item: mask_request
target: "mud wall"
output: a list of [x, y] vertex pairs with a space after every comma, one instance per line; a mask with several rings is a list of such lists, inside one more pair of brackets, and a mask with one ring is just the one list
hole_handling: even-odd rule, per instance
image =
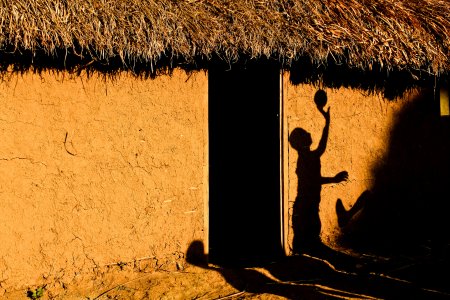
[[0, 85], [0, 207], [0, 286], [3, 291], [54, 281], [64, 282], [103, 266], [122, 264], [138, 261], [141, 267], [175, 270], [183, 263], [183, 254], [192, 240], [202, 240], [206, 237], [204, 211], [207, 187], [207, 79], [204, 73], [188, 74], [176, 70], [172, 76], [162, 76], [155, 79], [144, 79], [125, 74], [110, 78], [102, 76], [76, 76], [65, 73], [19, 74], [5, 75]]
[[[395, 196], [395, 192], [386, 190], [393, 186], [398, 191], [400, 177], [414, 178], [414, 184], [410, 188], [404, 186], [405, 190], [413, 191], [415, 184], [420, 185], [424, 172], [423, 166], [428, 164], [429, 153], [424, 153], [408, 161], [402, 157], [411, 157], [403, 153], [424, 149], [424, 141], [414, 140], [414, 134], [419, 133], [423, 136], [434, 136], [434, 145], [440, 139], [438, 129], [431, 124], [440, 122], [438, 112], [433, 109], [433, 93], [422, 97], [419, 91], [408, 92], [401, 100], [389, 101], [378, 95], [369, 95], [357, 90], [342, 88], [338, 89], [325, 89], [328, 96], [328, 102], [325, 108], [330, 107], [331, 123], [326, 151], [321, 158], [321, 175], [331, 177], [344, 170], [348, 172], [349, 177], [347, 182], [323, 185], [321, 193], [320, 216], [322, 226], [321, 237], [323, 242], [335, 248], [342, 233], [337, 221], [336, 202], [340, 197], [345, 208], [350, 209], [365, 190], [385, 190], [385, 194], [377, 200], [375, 206], [379, 207], [375, 220], [370, 220], [373, 231], [379, 230], [381, 235], [403, 226], [405, 231], [398, 230], [398, 234], [403, 234], [408, 230], [412, 236], [417, 234], [417, 228], [410, 225], [418, 222], [411, 212], [423, 209], [419, 206], [412, 208], [411, 197], [405, 194]], [[284, 154], [287, 156], [286, 169], [285, 203], [289, 209], [285, 216], [288, 220], [287, 231], [288, 246], [292, 247], [292, 207], [297, 195], [297, 185], [298, 179], [296, 173], [298, 154], [288, 143], [288, 136], [294, 128], [301, 127], [311, 134], [313, 142], [311, 149], [316, 149], [326, 121], [317, 109], [313, 100], [318, 88], [310, 85], [292, 85], [289, 81], [289, 77], [287, 73], [284, 78], [285, 124], [284, 142], [287, 147]], [[409, 135], [409, 143], [395, 145], [395, 140], [404, 135]], [[416, 102], [424, 102], [427, 109], [412, 110], [407, 108], [414, 106]], [[375, 228], [386, 220], [387, 224], [390, 217], [392, 222], [383, 229]], [[405, 123], [405, 115], [412, 115], [416, 117]], [[406, 218], [394, 225], [394, 219], [402, 216]], [[393, 148], [397, 149], [397, 157], [392, 157]], [[390, 193], [389, 201], [385, 196]], [[438, 154], [436, 160], [441, 159]], [[423, 112], [417, 115], [417, 111]]]

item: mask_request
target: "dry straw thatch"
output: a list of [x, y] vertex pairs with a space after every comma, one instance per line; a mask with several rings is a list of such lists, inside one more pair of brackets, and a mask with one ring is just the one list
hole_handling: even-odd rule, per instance
[[2, 0], [0, 6], [0, 55], [7, 53], [16, 55], [25, 52], [35, 55], [61, 56], [61, 53], [107, 62], [119, 58], [122, 63], [138, 62], [155, 64], [162, 59], [182, 59], [190, 63], [199, 58], [205, 60], [218, 56], [228, 61], [236, 60], [240, 57], [274, 57], [288, 64], [299, 57], [309, 57], [311, 61], [318, 64], [332, 60], [352, 67], [366, 70], [375, 65], [394, 70], [419, 70], [437, 74], [448, 71], [450, 67], [450, 0], [127, 0]]

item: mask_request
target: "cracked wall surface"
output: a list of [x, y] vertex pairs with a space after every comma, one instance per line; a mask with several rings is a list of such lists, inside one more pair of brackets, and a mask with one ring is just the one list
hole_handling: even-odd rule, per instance
[[181, 259], [190, 242], [205, 239], [204, 202], [207, 189], [207, 79], [204, 73], [189, 74], [175, 70], [171, 76], [162, 76], [155, 79], [143, 79], [124, 74], [112, 78], [47, 72], [40, 74], [25, 73], [6, 76], [0, 84], [0, 207], [0, 284], [2, 289], [21, 288], [50, 280], [69, 280], [97, 267], [147, 258], [153, 259], [160, 267]]
[[[323, 242], [334, 247], [341, 232], [337, 223], [336, 206], [336, 201], [339, 197], [347, 210], [352, 207], [362, 192], [372, 187], [374, 178], [372, 172], [374, 167], [383, 160], [388, 147], [390, 133], [400, 111], [411, 102], [419, 92], [415, 91], [405, 95], [403, 99], [395, 101], [389, 101], [378, 95], [369, 95], [357, 90], [342, 88], [338, 89], [326, 89], [328, 100], [326, 107], [330, 107], [331, 123], [326, 151], [321, 158], [321, 168], [322, 176], [331, 177], [344, 170], [350, 174], [347, 182], [336, 184], [322, 185], [320, 208], [320, 217], [322, 226], [321, 237]], [[287, 158], [286, 166], [288, 170], [285, 174], [286, 186], [285, 196], [287, 200], [288, 212], [285, 216], [287, 220], [288, 248], [292, 248], [292, 208], [297, 196], [297, 189], [298, 179], [296, 173], [298, 154], [288, 143], [288, 135], [295, 127], [301, 127], [311, 134], [313, 143], [311, 149], [316, 149], [320, 140], [325, 122], [324, 118], [317, 109], [313, 100], [318, 88], [311, 85], [291, 85], [287, 73], [284, 80], [285, 126], [284, 142], [287, 148], [285, 154]]]

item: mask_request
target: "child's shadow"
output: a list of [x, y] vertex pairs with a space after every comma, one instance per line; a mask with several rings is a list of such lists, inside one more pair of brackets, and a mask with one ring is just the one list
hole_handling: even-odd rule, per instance
[[327, 98], [326, 93], [322, 90], [318, 90], [315, 95], [314, 100], [317, 106], [318, 111], [322, 114], [325, 120], [325, 124], [317, 149], [311, 149], [312, 141], [311, 134], [301, 128], [295, 128], [291, 133], [289, 137], [289, 142], [292, 148], [298, 152], [298, 156], [296, 172], [298, 179], [298, 190], [296, 199], [294, 203], [292, 216], [293, 240], [293, 254], [305, 253], [325, 255], [330, 257], [334, 257], [331, 250], [323, 244], [320, 237], [321, 227], [321, 223], [319, 215], [319, 206], [321, 199], [321, 193], [322, 185], [326, 184], [342, 182], [348, 180], [348, 174], [345, 170], [332, 177], [324, 177], [321, 173], [321, 157], [325, 152], [328, 139], [330, 123], [330, 107], [325, 111], [324, 106], [327, 102]]

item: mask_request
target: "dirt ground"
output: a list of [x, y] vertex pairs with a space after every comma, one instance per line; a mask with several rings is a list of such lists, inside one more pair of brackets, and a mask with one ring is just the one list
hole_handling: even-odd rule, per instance
[[117, 266], [86, 276], [67, 284], [55, 282], [44, 287], [38, 287], [10, 292], [3, 295], [2, 299], [66, 299], [70, 300], [81, 299], [85, 300], [104, 299], [282, 299], [450, 299], [449, 273], [450, 263], [448, 256], [410, 255], [391, 257], [384, 257], [361, 254], [339, 252], [340, 256], [333, 260], [331, 256], [323, 258], [306, 254], [288, 257], [256, 267], [246, 268], [231, 267], [227, 268], [201, 262], [187, 257], [185, 265], [177, 265], [178, 271], [161, 269], [148, 272], [136, 272], [131, 265]]

